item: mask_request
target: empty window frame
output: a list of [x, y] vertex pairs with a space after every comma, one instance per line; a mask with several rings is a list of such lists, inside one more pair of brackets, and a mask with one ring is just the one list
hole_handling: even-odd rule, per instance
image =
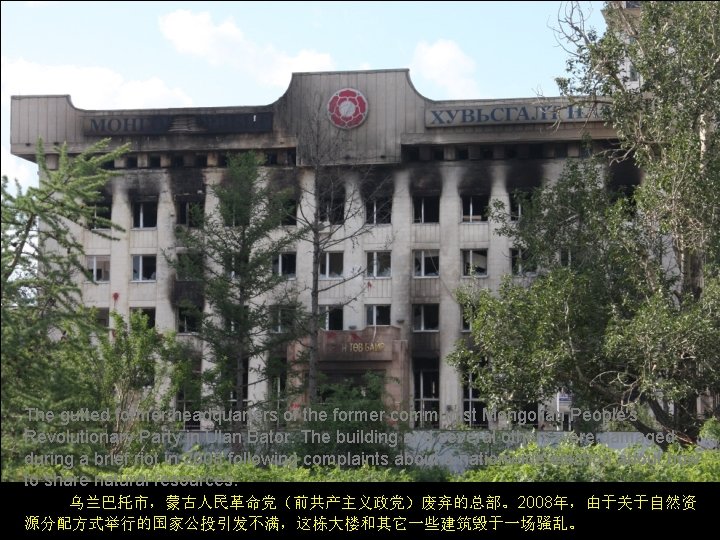
[[510, 220], [516, 221], [520, 219], [522, 215], [522, 207], [525, 200], [526, 196], [523, 192], [515, 192], [510, 195]]
[[97, 325], [103, 328], [109, 328], [110, 324], [110, 312], [109, 308], [95, 308], [95, 318]]
[[96, 203], [94, 210], [94, 215], [89, 224], [89, 229], [109, 229], [109, 221], [111, 220], [112, 202], [112, 197], [106, 196]]
[[283, 276], [289, 279], [294, 279], [296, 276], [296, 253], [292, 252], [293, 253], [281, 253], [274, 257], [272, 265], [272, 270], [274, 274]]
[[204, 214], [204, 201], [194, 200], [190, 201], [177, 201], [177, 224], [192, 228], [196, 228], [202, 225]]
[[474, 250], [462, 250], [463, 262], [463, 276], [470, 277], [483, 277], [487, 276], [487, 249], [478, 249]]
[[343, 306], [332, 306], [326, 305], [321, 307], [321, 313], [323, 314], [322, 327], [326, 330], [333, 330], [338, 331], [343, 330]]
[[390, 314], [391, 310], [390, 305], [366, 305], [366, 326], [386, 326], [391, 324]]
[[294, 309], [289, 306], [275, 305], [270, 307], [271, 311], [271, 326], [270, 331], [274, 333], [287, 333], [294, 327]]
[[413, 196], [414, 214], [414, 223], [439, 223], [439, 214], [440, 210], [439, 205], [440, 200], [439, 196]]
[[247, 269], [249, 265], [249, 255], [246, 253], [227, 253], [223, 255], [223, 265], [226, 277], [230, 279], [234, 279], [239, 278], [242, 274], [243, 270]]
[[155, 281], [156, 277], [156, 255], [134, 255], [132, 258], [132, 281]]
[[488, 217], [489, 195], [464, 195], [462, 198], [463, 213], [462, 222], [476, 222], [487, 221]]
[[439, 330], [439, 304], [415, 304], [413, 307], [413, 332], [431, 332]]
[[414, 381], [414, 407], [416, 415], [416, 419], [415, 427], [422, 428], [439, 428], [439, 410], [440, 406], [439, 393], [439, 359], [430, 359], [426, 360], [414, 359], [413, 361], [414, 367], [413, 371]]
[[474, 387], [474, 379], [477, 375], [471, 372], [464, 377], [463, 386], [463, 420], [466, 426], [488, 428], [488, 421], [487, 404], [480, 399], [480, 393], [478, 389]]
[[337, 225], [343, 223], [345, 218], [344, 193], [325, 198], [320, 202], [319, 215], [319, 222]]
[[143, 314], [146, 318], [148, 328], [155, 328], [156, 320], [156, 308], [130, 308], [131, 313], [136, 313], [138, 312]]
[[391, 224], [392, 208], [392, 198], [388, 196], [389, 197], [376, 197], [372, 198], [366, 202], [366, 223], [371, 224]]
[[387, 278], [391, 277], [391, 251], [374, 251], [372, 252], [367, 252], [367, 259], [366, 276], [370, 278]]
[[418, 250], [413, 252], [414, 260], [414, 277], [435, 277], [439, 276], [439, 250]]
[[534, 264], [531, 260], [528, 251], [518, 248], [511, 248], [510, 253], [512, 274], [518, 276], [529, 274], [536, 272], [536, 268]]
[[320, 278], [325, 279], [331, 279], [342, 278], [343, 274], [343, 268], [344, 252], [325, 252], [321, 254], [320, 261]]
[[103, 256], [88, 256], [86, 261], [87, 275], [89, 280], [96, 283], [109, 282], [110, 280], [110, 257], [108, 254]]
[[286, 199], [284, 206], [284, 213], [281, 220], [281, 225], [286, 226], [297, 226], [297, 209], [298, 205], [296, 199]]
[[157, 201], [132, 202], [133, 218], [133, 229], [152, 228], [157, 227], [157, 217], [158, 205]]
[[188, 305], [186, 306], [179, 306], [177, 309], [177, 331], [181, 334], [188, 334], [200, 332], [202, 323], [202, 315], [201, 310], [196, 306]]

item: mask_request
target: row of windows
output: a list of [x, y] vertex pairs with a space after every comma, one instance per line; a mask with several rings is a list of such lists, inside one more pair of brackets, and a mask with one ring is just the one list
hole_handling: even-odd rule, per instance
[[[204, 168], [208, 167], [208, 155], [204, 154], [174, 154], [163, 156], [156, 154], [150, 154], [141, 162], [136, 155], [129, 155], [124, 158], [123, 168], [129, 169], [142, 168], [160, 168], [164, 167], [175, 168], [191, 167], [200, 168]], [[273, 166], [277, 165], [286, 166], [294, 166], [296, 163], [296, 153], [295, 149], [280, 149], [257, 152], [264, 157], [263, 166]], [[227, 154], [219, 154], [216, 167], [226, 168], [228, 164]], [[115, 169], [114, 162], [105, 163], [105, 168], [110, 169]]]
[[421, 145], [417, 146], [403, 145], [402, 150], [402, 158], [404, 162], [433, 161], [448, 161], [510, 159], [520, 158], [525, 159], [564, 158], [568, 156], [568, 143], [561, 143], [547, 144], [538, 143], [534, 144], [498, 145], [479, 145], [435, 146]]
[[[413, 223], [440, 223], [440, 196], [414, 196], [413, 201]], [[156, 228], [158, 221], [158, 200], [153, 200], [132, 202], [132, 229]], [[462, 197], [462, 221], [467, 223], [488, 221], [489, 195], [467, 195]], [[199, 227], [203, 223], [204, 203], [200, 200], [176, 202], [176, 224], [192, 227]], [[392, 223], [392, 197], [377, 197], [366, 202], [366, 223], [378, 225]], [[323, 205], [320, 210], [320, 221], [335, 224], [342, 223], [345, 215], [344, 206], [341, 201], [332, 205]], [[297, 222], [297, 201], [289, 201], [287, 214], [282, 220], [283, 226], [295, 226]], [[96, 217], [110, 220], [111, 200], [102, 202], [96, 209]], [[511, 219], [517, 219], [521, 214], [521, 204], [516, 197], [511, 197], [510, 206]], [[89, 228], [104, 228], [104, 224], [92, 223]]]
[[[413, 276], [418, 277], [438, 277], [440, 273], [440, 257], [439, 250], [415, 250], [413, 254]], [[488, 249], [474, 249], [472, 250], [462, 250], [462, 275], [468, 277], [486, 277], [488, 273]], [[392, 274], [391, 251], [379, 251], [377, 252], [367, 252], [365, 276], [369, 278], [390, 278]], [[326, 252], [321, 255], [320, 266], [320, 277], [329, 279], [336, 278], [342, 278], [344, 274], [343, 252]], [[273, 264], [273, 272], [291, 279], [296, 277], [296, 261], [297, 257], [295, 252], [278, 254], [275, 258]], [[513, 247], [510, 251], [512, 274], [521, 275], [534, 272], [535, 268], [529, 259], [528, 252]]]
[[[132, 229], [141, 229], [156, 228], [158, 221], [158, 201], [155, 199], [132, 203]], [[200, 200], [194, 200], [190, 201], [178, 201], [176, 204], [176, 224], [190, 227], [198, 227], [202, 225], [204, 203]], [[102, 229], [107, 227], [107, 224], [99, 220], [111, 221], [111, 211], [112, 201], [110, 199], [100, 202], [95, 210], [95, 220], [89, 224], [89, 229]]]
[[[414, 332], [438, 332], [440, 327], [439, 316], [439, 304], [413, 304], [412, 309], [412, 328]], [[391, 317], [391, 304], [373, 304], [365, 306], [366, 326], [388, 326], [392, 324]], [[326, 306], [320, 306], [323, 317], [322, 327], [327, 330], [335, 330], [339, 331], [344, 330], [343, 306]], [[279, 306], [273, 306], [273, 319], [272, 330], [277, 333], [284, 333], [291, 330], [294, 320], [294, 311], [290, 308]], [[463, 331], [469, 331], [469, 323], [463, 319]]]
[[[414, 277], [438, 277], [440, 273], [440, 259], [439, 250], [415, 250], [413, 254], [414, 265], [413, 272]], [[462, 267], [463, 277], [484, 277], [488, 276], [487, 249], [462, 250]], [[390, 278], [392, 274], [391, 251], [374, 251], [366, 253], [366, 278]], [[156, 255], [133, 255], [132, 260], [132, 281], [155, 281], [157, 268]], [[344, 252], [326, 252], [321, 255], [320, 264], [320, 277], [326, 279], [336, 279], [344, 277]], [[97, 283], [110, 281], [110, 256], [87, 256], [87, 279]], [[272, 264], [272, 272], [290, 279], [296, 278], [297, 254], [293, 252], [276, 255]], [[511, 249], [510, 253], [512, 272], [515, 276], [534, 272], [535, 268], [528, 258], [527, 252], [519, 249]], [[183, 260], [192, 258], [190, 254], [179, 254], [178, 278], [182, 280], [189, 279], [192, 273], [185, 274], [182, 269], [193, 263], [187, 260], [184, 266]], [[231, 266], [228, 270], [229, 275], [234, 276]]]

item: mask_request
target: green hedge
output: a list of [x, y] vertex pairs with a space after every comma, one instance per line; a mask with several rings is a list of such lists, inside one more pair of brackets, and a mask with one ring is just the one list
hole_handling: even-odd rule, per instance
[[619, 482], [638, 481], [686, 481], [691, 482], [720, 480], [720, 452], [713, 450], [679, 450], [660, 453], [656, 448], [614, 450], [602, 445], [579, 447], [568, 443], [553, 447], [541, 447], [533, 443], [527, 446], [499, 454], [497, 463], [454, 477], [455, 481], [489, 482], [496, 481], [531, 481], [542, 482], [555, 481], [559, 482], [576, 481], [615, 481]]
[[576, 481], [720, 481], [720, 450], [682, 450], [659, 453], [656, 448], [642, 449], [633, 448], [617, 451], [602, 445], [579, 447], [568, 443], [553, 447], [540, 447], [534, 444], [504, 452], [497, 457], [497, 463], [454, 476], [441, 467], [404, 469], [365, 467], [354, 469], [282, 466], [257, 467], [251, 464], [201, 464], [183, 463], [174, 465], [162, 464], [151, 467], [128, 467], [116, 473], [95, 470], [73, 471], [51, 467], [25, 466], [2, 472], [5, 481], [22, 481], [25, 476], [43, 479], [49, 477], [70, 477], [73, 472], [116, 482], [154, 482], [158, 481], [201, 482], [206, 480], [240, 482], [385, 482], [450, 481], [469, 482], [518, 481], [557, 482]]

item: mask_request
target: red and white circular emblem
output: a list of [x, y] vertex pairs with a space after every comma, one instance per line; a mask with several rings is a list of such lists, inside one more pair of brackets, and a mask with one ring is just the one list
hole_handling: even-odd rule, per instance
[[331, 122], [336, 126], [342, 129], [350, 129], [360, 126], [366, 119], [368, 112], [368, 102], [364, 95], [357, 90], [350, 88], [345, 88], [336, 92], [330, 99], [328, 103], [328, 112]]

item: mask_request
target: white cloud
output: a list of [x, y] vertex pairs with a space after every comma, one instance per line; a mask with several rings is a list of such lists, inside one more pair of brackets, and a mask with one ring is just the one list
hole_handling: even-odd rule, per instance
[[160, 17], [159, 24], [162, 35], [173, 44], [178, 52], [203, 59], [212, 65], [221, 66], [226, 65], [244, 71], [261, 84], [273, 87], [287, 87], [292, 72], [323, 71], [334, 69], [334, 63], [330, 55], [312, 50], [302, 49], [293, 55], [277, 50], [271, 45], [263, 45], [253, 42], [244, 36], [232, 17], [218, 24], [214, 23], [209, 12], [196, 13], [186, 10], [178, 10]]
[[2, 57], [2, 98], [4, 106], [9, 103], [9, 96], [17, 94], [71, 94], [74, 106], [87, 109], [100, 108], [140, 108], [186, 106], [193, 104], [191, 99], [182, 89], [169, 87], [161, 79], [154, 77], [143, 80], [127, 80], [120, 74], [108, 68], [71, 65], [45, 65], [18, 59], [10, 59]]
[[411, 74], [422, 77], [430, 81], [445, 91], [448, 99], [467, 99], [478, 98], [480, 93], [477, 83], [474, 77], [476, 66], [475, 61], [461, 50], [458, 44], [450, 40], [440, 39], [431, 44], [424, 41], [417, 44], [411, 64]]
[[38, 168], [35, 164], [12, 155], [6, 146], [2, 144], [0, 160], [2, 176], [7, 176], [10, 181], [9, 188], [12, 194], [15, 192], [15, 179], [19, 182], [23, 191], [26, 191], [28, 186], [38, 186]]

